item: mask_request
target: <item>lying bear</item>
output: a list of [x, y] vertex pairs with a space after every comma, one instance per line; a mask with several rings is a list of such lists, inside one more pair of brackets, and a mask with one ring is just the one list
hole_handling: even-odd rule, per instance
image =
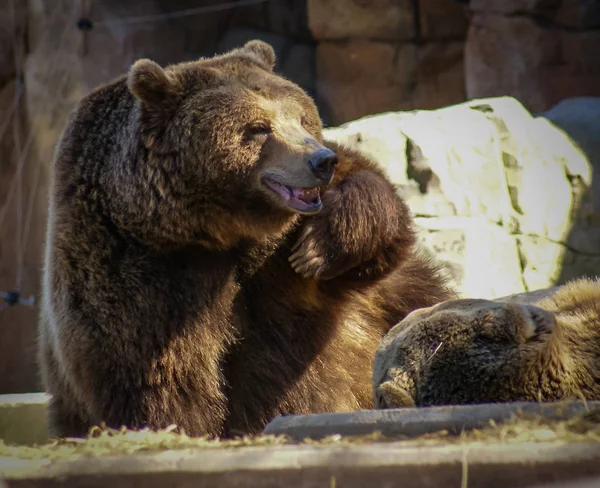
[[372, 407], [371, 374], [373, 353], [384, 334], [410, 311], [440, 302], [450, 296], [436, 268], [417, 253], [410, 212], [377, 166], [352, 150], [323, 141], [321, 121], [313, 102], [298, 86], [273, 73], [275, 54], [269, 45], [255, 40], [240, 48], [213, 58], [163, 68], [148, 59], [136, 62], [127, 75], [87, 95], [72, 114], [55, 156], [45, 263], [39, 351], [44, 386], [51, 395], [50, 424], [54, 436], [81, 436], [93, 425], [163, 428], [174, 423], [191, 435], [229, 436], [258, 432], [275, 415], [362, 409]]
[[580, 279], [562, 287], [552, 295], [533, 304], [482, 300], [451, 300], [429, 308], [412, 312], [385, 337], [377, 351], [373, 376], [376, 407], [382, 408], [517, 401], [554, 401], [579, 399], [600, 400], [600, 281]]

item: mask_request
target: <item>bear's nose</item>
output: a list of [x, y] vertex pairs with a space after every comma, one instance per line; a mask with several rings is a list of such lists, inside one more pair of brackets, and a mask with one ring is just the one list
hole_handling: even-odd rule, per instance
[[338, 162], [337, 155], [331, 150], [327, 148], [323, 148], [313, 153], [309, 159], [309, 164], [314, 175], [320, 179], [325, 181], [330, 182], [333, 176], [334, 169]]

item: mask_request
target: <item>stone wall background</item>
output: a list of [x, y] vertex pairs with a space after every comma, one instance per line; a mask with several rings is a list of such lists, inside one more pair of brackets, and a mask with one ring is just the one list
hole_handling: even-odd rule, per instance
[[514, 96], [532, 113], [543, 113], [565, 98], [600, 95], [600, 2], [587, 0], [308, 0], [308, 25], [316, 41], [316, 93], [321, 109], [331, 124], [336, 125], [370, 114], [393, 110], [434, 109], [471, 99], [498, 96]]
[[539, 113], [549, 109], [564, 98], [580, 96], [600, 96], [600, 2], [588, 0], [470, 0], [472, 15], [465, 52], [466, 88], [468, 98], [511, 95], [522, 101], [529, 110]]
[[465, 89], [463, 53], [468, 24], [465, 7], [451, 0], [308, 0], [309, 28], [318, 42], [316, 51], [317, 97], [323, 111], [335, 125], [370, 114], [393, 110], [433, 109], [465, 100]]
[[[245, 5], [232, 8], [230, 0], [51, 0], [0, 0], [0, 292], [18, 290], [26, 297], [38, 295], [47, 207], [47, 193], [53, 149], [72, 107], [90, 89], [125, 72], [133, 61], [144, 56], [164, 64], [213, 55], [258, 37], [273, 45], [278, 55], [277, 70], [305, 88], [315, 98], [327, 125], [336, 126], [371, 114], [452, 106], [468, 99], [502, 95], [514, 95], [529, 110], [539, 114], [570, 95], [599, 95], [600, 12], [596, 2], [580, 0], [505, 0], [501, 2], [477, 0], [425, 0], [243, 0]], [[18, 304], [0, 311], [0, 393], [38, 390], [35, 356], [37, 308]], [[431, 249], [440, 253], [440, 233], [431, 218], [470, 217], [459, 209], [475, 204], [459, 178], [482, 185], [486, 178], [467, 177], [471, 170], [459, 165], [456, 181], [446, 180], [455, 193], [452, 202], [435, 190], [411, 197]], [[407, 181], [406, 190], [415, 191], [434, 171], [419, 154], [426, 146], [441, 158], [439, 145], [407, 142], [384, 117], [378, 126], [381, 143], [374, 151], [387, 158], [391, 151], [399, 151], [394, 158], [412, 152], [416, 155], [411, 165], [387, 165], [392, 174]], [[451, 151], [468, 151], [474, 134], [483, 135], [493, 122], [467, 119], [455, 119], [457, 134], [447, 141]], [[507, 203], [512, 185], [500, 193], [490, 190], [484, 221], [493, 226], [513, 215]], [[522, 276], [506, 294], [534, 286], [534, 278], [524, 284]], [[469, 235], [493, 240], [497, 228], [488, 231], [479, 230]], [[461, 226], [455, 229], [455, 251], [466, 238]], [[84, 32], [77, 25], [82, 18], [91, 20], [92, 29]], [[181, 16], [182, 12], [207, 6], [211, 11]], [[537, 249], [525, 236], [519, 246]], [[595, 256], [577, 255], [579, 264]], [[555, 271], [539, 271], [554, 280]], [[556, 201], [556, 208], [564, 210], [565, 201]], [[425, 123], [422, 137], [431, 138]], [[434, 188], [438, 177], [435, 173], [429, 188]], [[555, 259], [556, 253], [547, 252], [547, 260]], [[421, 214], [422, 206], [430, 209], [424, 218]], [[453, 265], [462, 274], [460, 260]], [[560, 249], [571, 249], [566, 241]], [[486, 290], [495, 293], [493, 283]], [[577, 127], [577, 117], [569, 123]]]
[[[6, 292], [21, 288], [26, 296], [36, 293], [38, 289], [40, 261], [46, 213], [47, 167], [36, 155], [27, 110], [23, 60], [26, 49], [27, 15], [26, 5], [22, 2], [1, 1], [0, 6], [0, 291]], [[5, 307], [0, 297], [0, 392], [22, 391], [34, 387], [36, 383], [35, 356], [35, 329], [38, 311], [33, 307], [21, 306]]]

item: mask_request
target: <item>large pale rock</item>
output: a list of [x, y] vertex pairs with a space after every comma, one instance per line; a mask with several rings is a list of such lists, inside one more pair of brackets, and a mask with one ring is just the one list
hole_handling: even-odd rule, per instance
[[370, 116], [345, 124], [340, 127], [325, 129], [324, 134], [326, 138], [351, 146], [355, 146], [383, 166], [391, 180], [397, 184], [407, 184], [407, 138], [400, 125], [404, 115], [400, 113], [387, 113], [374, 116]]
[[517, 240], [518, 246], [521, 257], [523, 279], [528, 290], [535, 290], [548, 288], [561, 281], [562, 270], [565, 265], [568, 251], [564, 245], [536, 235], [518, 235]]
[[[600, 255], [600, 129], [600, 98], [577, 98], [565, 100], [544, 114], [540, 118], [553, 126], [557, 132], [566, 135], [571, 143], [562, 157], [569, 163], [566, 167], [567, 176], [573, 184], [576, 216], [566, 242], [574, 250], [594, 256]], [[556, 141], [549, 140], [550, 144], [556, 145]]]
[[485, 217], [490, 221], [511, 225], [514, 220], [514, 213], [506, 183], [499, 138], [494, 124], [481, 112], [463, 104], [434, 111], [415, 112], [411, 118], [403, 121], [402, 130], [420, 150], [429, 167], [439, 181], [439, 189], [454, 208], [456, 215]]
[[557, 284], [563, 284], [573, 279], [584, 276], [589, 277], [600, 276], [600, 252], [590, 253], [584, 253], [577, 251], [563, 243], [558, 243], [539, 236], [529, 235], [519, 235], [517, 238], [519, 250], [522, 259], [523, 273], [523, 279], [528, 290], [535, 290], [545, 288]]
[[309, 27], [314, 37], [318, 40], [373, 39], [401, 40], [412, 39], [416, 37], [416, 13], [413, 0], [308, 0], [308, 11]]
[[442, 266], [442, 274], [448, 280], [448, 284], [460, 295], [467, 291], [463, 285], [465, 281], [466, 247], [468, 221], [466, 223], [464, 218], [415, 218], [418, 242], [424, 253], [433, 259]]
[[[517, 100], [507, 97], [481, 100], [466, 104], [482, 111], [495, 125], [498, 132], [503, 163], [513, 207], [517, 213], [518, 226], [521, 233], [535, 235], [559, 242], [567, 240], [572, 227], [572, 214], [582, 207], [578, 193], [583, 193], [592, 183], [592, 168], [586, 154], [568, 133], [542, 117], [534, 118]], [[594, 137], [593, 125], [596, 121], [592, 119], [581, 122], [578, 130], [574, 128], [572, 132], [579, 132], [582, 137]], [[580, 106], [562, 111], [571, 113], [576, 119]], [[590, 152], [600, 152], [590, 147]]]
[[[466, 89], [468, 98], [477, 98], [509, 95], [518, 98], [533, 112], [545, 111], [564, 98], [580, 96], [600, 96], [600, 58], [597, 54], [600, 49], [600, 31], [572, 29], [548, 28], [538, 22], [534, 17], [491, 13], [483, 9], [472, 17], [465, 50]], [[493, 2], [496, 6], [502, 2]]]
[[432, 43], [421, 45], [410, 43], [397, 44], [377, 41], [349, 41], [344, 43], [334, 42], [322, 42], [318, 44], [316, 64], [318, 100], [327, 108], [332, 124], [338, 124], [367, 115], [393, 110], [432, 109], [463, 101], [465, 97], [463, 67], [463, 43]]
[[521, 233], [538, 235], [559, 242], [566, 239], [572, 227], [571, 216], [579, 204], [575, 196], [581, 183], [585, 189], [591, 185], [591, 168], [585, 155], [572, 140], [569, 136], [542, 118], [532, 119], [527, 123], [502, 131], [504, 137], [503, 154], [514, 206], [519, 214], [519, 225]]
[[520, 258], [515, 237], [509, 234], [507, 230], [482, 218], [471, 218], [452, 217], [448, 218], [416, 218], [415, 222], [418, 229], [419, 239], [423, 246], [434, 258], [442, 263], [445, 273], [450, 279], [450, 283], [459, 296], [475, 298], [494, 298], [526, 291], [521, 272]]
[[379, 163], [404, 199], [408, 201], [414, 214], [421, 216], [456, 216], [456, 208], [444, 195], [440, 189], [440, 180], [432, 171], [420, 148], [403, 132], [403, 128], [413, 120], [413, 114], [391, 112], [384, 114], [365, 117], [338, 127], [323, 130], [325, 137], [343, 144], [355, 147]]
[[549, 287], [576, 277], [600, 273], [600, 175], [596, 175], [600, 167], [600, 99], [577, 99], [565, 101], [544, 116], [534, 117], [513, 97], [481, 99], [433, 111], [399, 112], [363, 118], [326, 131], [326, 137], [359, 148], [379, 162], [409, 205], [421, 228], [420, 235], [426, 248], [445, 264], [447, 272], [461, 295], [490, 297]]
[[[375, 157], [384, 167], [394, 182], [410, 188], [402, 190], [415, 214], [432, 216], [447, 215], [477, 216], [486, 218], [494, 222], [509, 224], [514, 221], [515, 215], [507, 187], [498, 132], [494, 123], [481, 111], [474, 109], [467, 103], [434, 111], [422, 111], [369, 117], [347, 124], [340, 129], [326, 132], [327, 136], [348, 143], [354, 140], [356, 145]], [[418, 183], [419, 192], [415, 192], [409, 181], [409, 172], [412, 180]], [[397, 134], [394, 139], [387, 138], [388, 134]]]

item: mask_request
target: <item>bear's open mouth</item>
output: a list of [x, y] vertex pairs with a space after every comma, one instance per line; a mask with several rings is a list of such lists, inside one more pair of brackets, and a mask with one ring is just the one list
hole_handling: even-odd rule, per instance
[[302, 188], [294, 187], [283, 184], [268, 177], [264, 177], [263, 182], [267, 187], [282, 198], [286, 206], [300, 213], [312, 214], [318, 212], [322, 206], [319, 187], [309, 188]]

